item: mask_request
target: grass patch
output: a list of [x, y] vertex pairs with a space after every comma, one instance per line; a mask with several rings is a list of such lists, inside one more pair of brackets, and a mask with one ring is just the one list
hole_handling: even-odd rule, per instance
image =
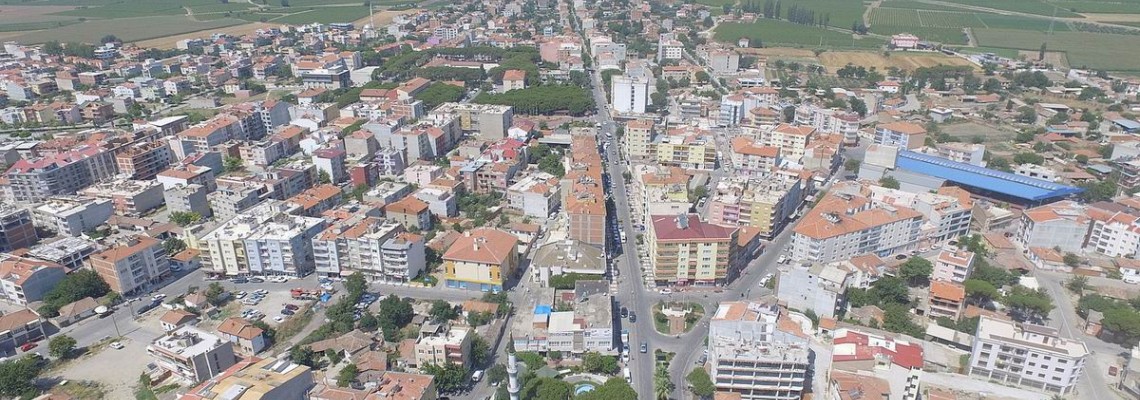
[[295, 336], [309, 324], [315, 314], [309, 305], [303, 305], [293, 316], [287, 319], [277, 326], [275, 330], [274, 347], [278, 346], [289, 341], [293, 337]]
[[1037, 51], [1043, 42], [1047, 43], [1048, 50], [1065, 52], [1069, 63], [1076, 68], [1102, 69], [1112, 71], [1140, 71], [1140, 65], [1136, 64], [1135, 55], [1122, 49], [1140, 49], [1140, 36], [1082, 32], [1057, 32], [1050, 36], [1044, 36], [1039, 32], [991, 29], [978, 29], [974, 31], [980, 45], [988, 47]]
[[70, 396], [78, 400], [99, 400], [105, 398], [106, 394], [101, 383], [92, 381], [69, 381], [65, 384], [53, 388], [52, 392], [62, 393]]
[[992, 14], [977, 14], [978, 19], [985, 24], [985, 27], [992, 29], [1006, 29], [1029, 30], [1043, 32], [1048, 32], [1051, 25], [1053, 32], [1058, 32], [1071, 31], [1069, 25], [1061, 21], [1052, 22], [1047, 19], [1030, 18], [1015, 16]]
[[27, 44], [38, 44], [53, 40], [57, 40], [62, 42], [80, 40], [96, 41], [105, 35], [112, 34], [127, 43], [149, 39], [231, 26], [248, 23], [238, 19], [226, 18], [209, 21], [194, 21], [184, 16], [154, 16], [142, 18], [127, 18], [112, 20], [90, 20], [85, 22], [43, 31], [30, 32], [8, 39]]
[[754, 23], [722, 23], [716, 28], [714, 36], [716, 40], [728, 43], [735, 43], [740, 37], [747, 37], [754, 43], [762, 43], [766, 47], [774, 47], [780, 45], [805, 48], [858, 49], [878, 49], [885, 44], [884, 40], [870, 37], [853, 38], [853, 35], [816, 27], [796, 24], [784, 21], [768, 20], [760, 20]]
[[336, 7], [331, 7], [313, 8], [308, 11], [300, 12], [277, 18], [271, 21], [277, 23], [299, 25], [313, 23], [323, 23], [352, 22], [364, 17], [368, 16], [368, 7], [362, 6], [340, 6]]

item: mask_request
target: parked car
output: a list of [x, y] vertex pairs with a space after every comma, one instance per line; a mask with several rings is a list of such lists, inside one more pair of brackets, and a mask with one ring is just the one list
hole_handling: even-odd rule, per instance
[[119, 349], [123, 349], [125, 346], [119, 342], [112, 342], [109, 346], [114, 349], [118, 350]]
[[26, 352], [38, 346], [38, 343], [33, 342], [29, 342], [20, 346], [20, 350]]
[[266, 281], [262, 278], [256, 277], [249, 279], [249, 282], [254, 283], [263, 283]]
[[629, 315], [629, 319], [630, 323], [635, 323], [636, 321], [636, 315], [634, 312], [630, 312]]
[[274, 321], [278, 323], [280, 323], [284, 321], [284, 317], [280, 316], [276, 316], [275, 318], [274, 316]]
[[285, 309], [295, 311], [299, 309], [299, 306], [292, 304], [288, 304], [284, 305], [284, 307]]
[[629, 316], [629, 312], [627, 308], [623, 306], [620, 310], [620, 314], [622, 318], [626, 318]]
[[295, 314], [295, 311], [288, 309], [283, 309], [281, 312], [282, 315], [285, 315], [290, 316]]

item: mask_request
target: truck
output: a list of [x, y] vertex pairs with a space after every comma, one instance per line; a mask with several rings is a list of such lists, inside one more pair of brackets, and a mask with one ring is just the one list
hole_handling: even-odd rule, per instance
[[621, 333], [621, 341], [623, 344], [628, 345], [629, 341], [629, 330], [627, 329], [623, 329]]
[[290, 290], [291, 297], [295, 300], [312, 300], [317, 299], [321, 295], [321, 291], [317, 290], [309, 290], [301, 288], [295, 288]]

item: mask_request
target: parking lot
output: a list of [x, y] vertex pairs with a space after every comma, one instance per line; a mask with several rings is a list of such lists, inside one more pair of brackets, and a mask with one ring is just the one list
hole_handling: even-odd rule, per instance
[[240, 306], [234, 315], [250, 320], [262, 320], [271, 326], [275, 326], [290, 318], [299, 306], [305, 304], [309, 300], [294, 300], [288, 290], [277, 290], [255, 289], [250, 291], [242, 290], [233, 292], [231, 302]]

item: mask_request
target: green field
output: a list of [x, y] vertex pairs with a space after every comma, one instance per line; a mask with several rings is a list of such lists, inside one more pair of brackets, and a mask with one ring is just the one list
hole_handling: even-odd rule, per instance
[[1051, 1], [1050, 4], [1054, 4], [1066, 10], [1074, 10], [1080, 13], [1109, 13], [1132, 14], [1140, 14], [1140, 2], [1126, 0], [1120, 1]]
[[[949, 44], [962, 45], [969, 44], [961, 28], [984, 29], [1005, 29], [1047, 32], [1051, 25], [1054, 32], [1070, 31], [1069, 25], [1063, 22], [1051, 23], [1049, 19], [984, 13], [894, 8], [875, 8], [871, 15], [871, 29], [874, 33], [888, 35], [907, 32], [914, 34], [925, 40]], [[883, 4], [895, 4], [892, 0]]]
[[273, 23], [292, 24], [323, 23], [352, 22], [361, 18], [368, 16], [368, 7], [364, 6], [340, 6], [336, 7], [326, 7], [314, 8], [309, 11], [292, 14], [272, 20]]
[[59, 28], [64, 26], [81, 23], [75, 19], [70, 20], [48, 21], [17, 23], [8, 23], [0, 24], [0, 32], [14, 32], [38, 30]]
[[1140, 71], [1140, 64], [1136, 63], [1135, 53], [1124, 49], [1140, 49], [1140, 36], [1081, 32], [1058, 32], [1048, 36], [1039, 32], [1019, 30], [974, 29], [979, 45], [989, 47], [1037, 51], [1045, 41], [1049, 51], [1065, 51], [1070, 66], [1078, 68], [1102, 69], [1112, 71]]
[[108, 34], [113, 34], [124, 41], [129, 42], [243, 24], [249, 22], [238, 19], [228, 18], [206, 21], [195, 21], [185, 16], [153, 16], [140, 18], [125, 18], [109, 20], [90, 20], [85, 22], [47, 30], [29, 32], [8, 39], [27, 44], [35, 44], [55, 40], [62, 42], [80, 40], [87, 40], [94, 41]]
[[723, 42], [734, 43], [741, 37], [748, 37], [755, 43], [761, 42], [766, 47], [781, 45], [796, 47], [813, 48], [820, 47], [821, 43], [823, 48], [840, 49], [877, 49], [885, 44], [884, 40], [868, 37], [853, 39], [852, 35], [812, 26], [794, 24], [786, 21], [770, 20], [761, 20], [755, 23], [722, 23], [715, 29], [715, 39]]
[[1069, 11], [1059, 5], [1055, 6], [1054, 4], [1036, 0], [951, 0], [955, 3], [972, 6], [981, 7], [1046, 16], [1067, 17], [1080, 17], [1080, 15]]
[[881, 8], [890, 8], [913, 9], [932, 10], [955, 11], [960, 11], [963, 9], [956, 7], [939, 5], [935, 4], [925, 3], [913, 0], [886, 0], [881, 3]]
[[726, 4], [735, 4], [737, 0], [696, 0], [696, 3], [716, 8], [722, 8]]
[[1006, 29], [1029, 30], [1043, 32], [1048, 32], [1051, 28], [1053, 32], [1071, 31], [1068, 25], [1062, 22], [1053, 22], [1048, 19], [1028, 18], [1024, 17], [992, 14], [985, 14], [979, 13], [977, 15], [986, 28], [995, 29]]
[[866, 7], [861, 0], [781, 0], [781, 6], [783, 17], [786, 17], [789, 6], [796, 5], [814, 11], [817, 17], [826, 14], [830, 15], [830, 21], [828, 25], [844, 29], [850, 29], [853, 22], [862, 21], [862, 17]]

